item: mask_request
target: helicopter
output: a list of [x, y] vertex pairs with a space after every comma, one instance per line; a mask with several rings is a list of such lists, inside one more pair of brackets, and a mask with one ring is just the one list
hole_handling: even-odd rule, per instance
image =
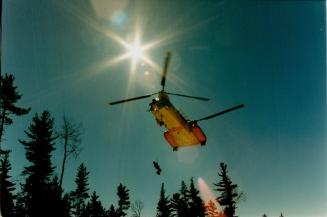
[[197, 120], [189, 120], [183, 116], [179, 110], [177, 110], [171, 102], [168, 95], [172, 95], [177, 96], [191, 98], [204, 101], [208, 101], [210, 99], [202, 97], [193, 96], [169, 92], [165, 91], [165, 86], [169, 62], [171, 57], [171, 53], [167, 51], [167, 55], [165, 59], [164, 66], [162, 74], [161, 83], [162, 89], [158, 92], [150, 94], [122, 100], [111, 102], [108, 104], [113, 105], [118, 104], [146, 98], [157, 95], [152, 101], [149, 105], [149, 111], [151, 112], [159, 126], [163, 126], [168, 130], [164, 133], [164, 137], [170, 145], [175, 152], [178, 148], [199, 145], [204, 146], [207, 140], [206, 136], [198, 124], [199, 121], [207, 120], [243, 107], [245, 105], [241, 104], [233, 107], [205, 117]]

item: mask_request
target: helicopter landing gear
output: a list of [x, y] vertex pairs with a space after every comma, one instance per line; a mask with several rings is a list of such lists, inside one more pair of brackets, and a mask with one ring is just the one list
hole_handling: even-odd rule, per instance
[[206, 144], [206, 142], [201, 142], [201, 146], [205, 146]]
[[174, 151], [178, 151], [178, 147], [173, 147], [173, 151], [176, 152]]

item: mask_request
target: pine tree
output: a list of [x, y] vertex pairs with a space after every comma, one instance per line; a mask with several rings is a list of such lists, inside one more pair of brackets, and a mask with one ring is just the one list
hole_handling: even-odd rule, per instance
[[57, 175], [55, 175], [52, 180], [50, 184], [50, 188], [48, 192], [48, 194], [50, 201], [51, 207], [48, 211], [48, 213], [47, 217], [59, 217], [57, 216], [65, 217], [69, 217], [69, 209], [67, 209], [69, 206], [67, 195], [66, 194], [63, 198], [62, 195], [63, 191], [59, 183], [59, 179]]
[[62, 211], [63, 211], [61, 216], [64, 217], [71, 217], [71, 214], [70, 216], [72, 206], [69, 194], [67, 193], [66, 192], [62, 198], [62, 206], [63, 204], [62, 209], [63, 207]]
[[[27, 114], [30, 110], [30, 108], [22, 108], [15, 105], [21, 98], [22, 95], [19, 94], [15, 85], [14, 87], [14, 76], [6, 73], [3, 76], [0, 72], [0, 153], [1, 153], [2, 148], [1, 147], [1, 143], [3, 139], [4, 130], [5, 126], [10, 125], [14, 122], [13, 121], [10, 115], [14, 115], [19, 116]], [[2, 192], [3, 186], [2, 188], [2, 184], [0, 181], [0, 195], [1, 195], [5, 194]], [[2, 179], [2, 175], [0, 172], [0, 179]], [[0, 201], [0, 207], [2, 207], [1, 200]], [[0, 160], [2, 156], [0, 154]], [[1, 208], [0, 210], [0, 216], [1, 214]]]
[[218, 183], [214, 184], [217, 188], [216, 191], [220, 192], [220, 195], [217, 199], [220, 205], [224, 206], [224, 213], [225, 213], [227, 217], [234, 217], [235, 211], [237, 207], [236, 206], [237, 200], [239, 199], [240, 195], [237, 190], [237, 185], [232, 183], [231, 179], [230, 178], [227, 173], [228, 173], [226, 164], [222, 162], [221, 164], [220, 162], [220, 173], [217, 174], [221, 177], [221, 179]]
[[181, 197], [179, 193], [174, 193], [170, 201], [171, 207], [171, 212], [173, 217], [177, 217], [182, 216], [182, 202]]
[[161, 188], [160, 194], [160, 198], [157, 205], [157, 212], [156, 216], [159, 217], [170, 217], [171, 215], [171, 210], [169, 197], [165, 195], [165, 192], [164, 183], [162, 183]]
[[87, 205], [83, 216], [92, 217], [105, 217], [105, 212], [101, 202], [99, 199], [99, 197], [96, 193], [95, 191], [94, 191], [91, 196], [90, 200]]
[[27, 210], [26, 205], [27, 204], [28, 204], [26, 200], [26, 197], [24, 192], [20, 192], [16, 195], [15, 208], [15, 217], [26, 217]]
[[89, 173], [86, 168], [84, 164], [83, 163], [78, 167], [77, 172], [77, 174], [75, 179], [76, 187], [75, 191], [72, 192], [71, 195], [73, 203], [73, 212], [74, 216], [78, 217], [82, 216], [86, 203], [86, 199], [89, 198], [88, 189], [89, 191], [88, 184], [88, 177]]
[[117, 211], [113, 205], [112, 204], [107, 212], [107, 216], [110, 217], [118, 217]]
[[204, 203], [200, 197], [199, 196], [199, 191], [195, 188], [193, 178], [191, 178], [190, 185], [188, 192], [189, 204], [189, 216], [192, 217], [204, 217], [205, 215]]
[[[15, 115], [19, 116], [27, 114], [30, 110], [30, 108], [25, 108], [17, 107], [15, 104], [21, 99], [22, 95], [19, 94], [15, 85], [14, 87], [14, 81], [15, 79], [13, 75], [9, 74], [5, 74], [0, 76], [0, 145], [1, 143], [5, 125], [9, 125], [13, 123], [13, 119], [9, 116], [14, 115]], [[1, 150], [1, 145], [0, 148]]]
[[188, 189], [186, 184], [183, 180], [181, 183], [180, 195], [181, 197], [181, 217], [186, 216], [188, 217], [190, 215], [189, 211], [188, 202]]
[[49, 197], [50, 179], [54, 169], [51, 162], [51, 153], [54, 149], [54, 140], [56, 139], [53, 135], [53, 130], [54, 120], [50, 116], [49, 112], [44, 111], [40, 117], [36, 114], [33, 119], [31, 124], [25, 132], [29, 139], [29, 141], [20, 140], [20, 143], [24, 146], [26, 153], [26, 158], [32, 165], [25, 167], [23, 173], [26, 177], [26, 181], [23, 185], [23, 190], [25, 197], [26, 204], [25, 205], [27, 214], [32, 217], [46, 216], [51, 206], [49, 202]]
[[173, 216], [178, 217], [187, 217], [189, 216], [188, 197], [188, 191], [187, 186], [183, 180], [181, 183], [181, 188], [179, 192], [180, 193], [177, 193], [173, 194], [173, 196], [171, 200], [171, 207]]
[[120, 183], [118, 187], [117, 188], [117, 195], [119, 199], [118, 204], [118, 206], [117, 213], [119, 217], [123, 217], [127, 215], [126, 211], [128, 210], [130, 206], [129, 195], [129, 190], [124, 186]]
[[0, 197], [1, 202], [1, 206], [0, 208], [1, 212], [4, 217], [13, 217], [15, 213], [15, 209], [14, 202], [15, 197], [13, 192], [15, 189], [15, 185], [11, 180], [10, 182], [11, 175], [10, 177], [9, 172], [11, 169], [11, 165], [9, 161], [9, 155], [10, 151], [6, 151], [2, 150], [4, 151], [0, 151], [0, 155], [3, 155], [0, 159], [0, 173], [1, 181], [0, 179], [2, 189]]

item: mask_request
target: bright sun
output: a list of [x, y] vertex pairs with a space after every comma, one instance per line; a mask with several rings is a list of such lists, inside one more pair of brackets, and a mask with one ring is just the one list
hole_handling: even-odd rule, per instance
[[154, 70], [159, 71], [160, 67], [150, 59], [146, 53], [146, 51], [155, 47], [159, 45], [162, 40], [157, 40], [149, 43], [143, 44], [141, 42], [141, 34], [139, 30], [134, 31], [134, 39], [129, 42], [124, 40], [124, 39], [113, 32], [106, 32], [106, 35], [111, 38], [115, 40], [119, 44], [126, 49], [126, 52], [120, 55], [108, 62], [109, 65], [117, 63], [123, 60], [130, 59], [131, 63], [131, 73], [134, 73], [136, 71], [137, 65], [141, 60], [143, 64], [147, 64], [151, 66]]
[[144, 53], [143, 52], [143, 48], [140, 43], [139, 40], [135, 39], [135, 41], [127, 47], [128, 53], [133, 62], [137, 62], [138, 60], [143, 58]]

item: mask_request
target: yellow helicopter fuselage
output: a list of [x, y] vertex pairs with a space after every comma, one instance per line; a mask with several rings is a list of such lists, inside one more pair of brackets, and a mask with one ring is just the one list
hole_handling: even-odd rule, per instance
[[154, 99], [150, 104], [150, 110], [158, 124], [165, 127], [168, 130], [164, 133], [164, 137], [173, 148], [175, 151], [179, 147], [191, 146], [196, 145], [200, 145], [198, 144], [204, 145], [206, 141], [206, 137], [199, 126], [196, 123], [189, 121], [184, 117], [181, 114], [171, 103], [168, 96], [164, 91], [160, 91], [158, 97]]

